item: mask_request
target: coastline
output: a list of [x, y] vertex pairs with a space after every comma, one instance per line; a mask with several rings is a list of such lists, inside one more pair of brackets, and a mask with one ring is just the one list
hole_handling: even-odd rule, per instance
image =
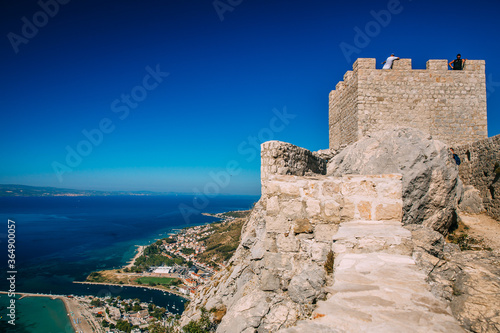
[[136, 245], [137, 247], [137, 252], [135, 255], [125, 266], [121, 267], [121, 269], [128, 268], [132, 268], [134, 265], [136, 260], [141, 256], [142, 256], [144, 249], [148, 246], [146, 245]]
[[[15, 295], [19, 295], [21, 299], [27, 297], [44, 297], [52, 299], [58, 299], [62, 301], [66, 310], [67, 315], [70, 323], [72, 327], [75, 332], [91, 333], [96, 332], [100, 333], [103, 332], [100, 325], [95, 321], [93, 316], [84, 308], [80, 305], [76, 299], [71, 299], [64, 295], [51, 295], [31, 293], [16, 292]], [[82, 318], [81, 322], [77, 325], [73, 319], [76, 318]], [[8, 292], [0, 291], [0, 294], [4, 294], [8, 295]]]
[[124, 287], [129, 287], [142, 288], [155, 290], [164, 292], [172, 294], [180, 297], [189, 301], [192, 299], [189, 296], [176, 292], [172, 290], [168, 290], [157, 287], [144, 285], [124, 284], [119, 284], [104, 282], [98, 282], [78, 281], [74, 281], [72, 282], [78, 284], [99, 285], [106, 285]]

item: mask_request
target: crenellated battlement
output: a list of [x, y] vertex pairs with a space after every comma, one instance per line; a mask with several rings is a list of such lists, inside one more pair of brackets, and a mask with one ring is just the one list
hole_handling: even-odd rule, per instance
[[402, 126], [418, 128], [451, 145], [467, 143], [487, 138], [485, 60], [467, 60], [465, 69], [461, 71], [448, 70], [448, 60], [434, 59], [427, 61], [426, 69], [412, 69], [412, 59], [402, 59], [394, 61], [392, 70], [376, 69], [376, 58], [359, 58], [353, 65], [353, 70], [346, 72], [343, 78], [329, 96], [330, 122], [330, 148], [334, 148], [357, 141], [362, 137], [376, 131]]

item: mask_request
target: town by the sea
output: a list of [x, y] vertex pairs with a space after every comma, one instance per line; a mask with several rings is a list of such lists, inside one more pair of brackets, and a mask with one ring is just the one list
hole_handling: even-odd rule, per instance
[[[127, 264], [136, 253], [137, 245], [148, 245], [182, 228], [214, 222], [216, 218], [201, 214], [250, 209], [259, 196], [216, 196], [212, 198], [183, 195], [166, 195], [162, 196], [95, 196], [25, 197], [0, 197], [0, 218], [2, 225], [0, 232], [0, 245], [3, 253], [0, 265], [5, 277], [0, 280], [0, 291], [9, 291], [14, 284], [16, 292], [67, 295], [119, 296], [123, 299], [139, 299], [143, 302], [152, 302], [174, 313], [182, 312], [184, 300], [178, 296], [161, 291], [143, 288], [99, 285], [77, 284], [72, 281], [84, 281], [91, 272], [105, 269], [118, 268]], [[74, 332], [62, 301], [43, 297], [16, 298], [15, 329], [8, 322], [9, 295], [0, 294], [0, 332]], [[15, 283], [6, 279], [10, 270], [7, 264], [9, 259], [7, 250], [8, 220], [15, 221]]]

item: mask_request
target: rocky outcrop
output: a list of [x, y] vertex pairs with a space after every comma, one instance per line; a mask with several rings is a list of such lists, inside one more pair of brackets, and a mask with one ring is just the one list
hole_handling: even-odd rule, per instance
[[[262, 196], [242, 230], [241, 243], [225, 269], [217, 274], [194, 298], [182, 317], [182, 325], [200, 317], [200, 309], [213, 310], [218, 332], [359, 332], [363, 331], [378, 332], [462, 332], [451, 312], [463, 327], [472, 332], [497, 332], [500, 321], [498, 253], [476, 252], [461, 252], [457, 245], [446, 243], [443, 236], [453, 222], [456, 206], [462, 194], [457, 168], [445, 145], [414, 129], [397, 129], [386, 133], [378, 133], [338, 152], [334, 151], [312, 153], [302, 148], [276, 141], [262, 144]], [[468, 191], [462, 202], [463, 207], [474, 207], [474, 191]], [[402, 174], [382, 174], [388, 171], [396, 171]], [[324, 175], [328, 161], [328, 175]]]
[[403, 223], [408, 224], [422, 224], [442, 233], [446, 233], [456, 217], [455, 209], [462, 193], [462, 184], [458, 177], [458, 168], [452, 160], [448, 147], [442, 142], [433, 139], [427, 134], [413, 128], [399, 128], [389, 131], [376, 133], [349, 146], [329, 161], [327, 175], [338, 176], [348, 174], [361, 174], [368, 175], [372, 174], [399, 173], [403, 175]]
[[500, 134], [489, 138], [455, 147], [455, 151], [462, 161], [459, 168], [460, 172], [460, 177], [465, 185], [471, 185], [479, 191], [484, 206], [488, 215], [500, 221]]
[[429, 228], [421, 226], [410, 227], [415, 245], [414, 256], [420, 269], [427, 275], [427, 279], [432, 288], [433, 294], [448, 302], [454, 315], [463, 327], [472, 332], [491, 333], [500, 331], [500, 255], [498, 251], [461, 251], [457, 245], [446, 243], [442, 235]]
[[483, 204], [483, 200], [481, 196], [480, 191], [476, 189], [470, 185], [464, 186], [464, 191], [462, 199], [458, 206], [461, 211], [472, 214], [478, 214], [484, 212], [485, 208]]
[[[282, 328], [294, 325], [298, 320], [309, 318], [317, 302], [326, 296], [325, 288], [331, 278], [324, 266], [340, 222], [361, 219], [368, 221], [399, 221], [401, 217], [401, 175], [325, 177], [307, 177], [276, 175], [263, 180], [262, 197], [253, 210], [248, 222], [243, 228], [241, 244], [226, 269], [218, 274], [210, 284], [197, 295], [183, 315], [183, 325], [187, 324], [189, 320], [198, 318], [200, 307], [208, 309], [224, 306], [227, 310], [216, 332], [274, 332]], [[388, 250], [395, 244], [379, 244]]]

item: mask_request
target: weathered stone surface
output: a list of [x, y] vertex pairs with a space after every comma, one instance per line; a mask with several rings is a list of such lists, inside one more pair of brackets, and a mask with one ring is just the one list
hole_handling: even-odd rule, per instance
[[299, 249], [299, 243], [295, 236], [291, 234], [286, 235], [282, 234], [279, 234], [276, 239], [276, 241], [277, 247], [279, 252], [297, 252]]
[[270, 175], [278, 174], [285, 175], [295, 175], [302, 176], [310, 174], [324, 174], [326, 170], [326, 161], [306, 149], [285, 142], [275, 141], [267, 141], [261, 145], [261, 177], [264, 181]]
[[470, 185], [464, 186], [464, 191], [462, 199], [458, 206], [461, 211], [472, 214], [478, 214], [484, 212], [485, 208], [483, 204], [483, 199], [482, 199], [480, 191], [476, 189]]
[[426, 273], [433, 294], [448, 302], [454, 315], [462, 326], [472, 332], [500, 332], [500, 255], [498, 251], [461, 251], [457, 245], [445, 243], [441, 234], [422, 226], [407, 226], [411, 229], [415, 247], [414, 256], [419, 267]]
[[458, 176], [458, 169], [452, 160], [447, 146], [440, 141], [432, 140], [430, 136], [418, 130], [409, 128], [399, 128], [387, 131], [375, 133], [346, 148], [328, 163], [328, 175], [337, 176], [348, 174], [359, 174], [363, 175], [389, 173], [399, 173], [403, 175], [403, 223], [408, 224], [423, 224], [443, 233], [447, 232], [455, 217], [455, 208], [461, 196], [462, 186]]
[[453, 286], [454, 296], [451, 302], [451, 307], [453, 312], [464, 327], [473, 332], [500, 332], [500, 256], [492, 252], [481, 251], [479, 252], [466, 252], [461, 255], [456, 257], [453, 261], [460, 267], [456, 280]]
[[411, 231], [412, 235], [412, 240], [415, 246], [419, 247], [430, 254], [438, 258], [443, 258], [443, 253], [445, 241], [443, 235], [437, 232], [430, 228], [419, 225], [408, 225], [407, 228]]
[[307, 219], [297, 219], [295, 221], [293, 230], [295, 234], [306, 233], [312, 233], [313, 231], [313, 227], [309, 220]]
[[484, 251], [463, 251], [455, 250], [451, 256], [445, 256], [446, 260], [429, 255], [420, 256], [418, 260], [419, 266], [429, 271], [428, 276], [434, 294], [450, 302], [452, 312], [463, 327], [472, 332], [498, 332], [500, 328], [500, 255], [494, 252]]
[[264, 291], [275, 291], [279, 289], [280, 287], [280, 280], [276, 273], [268, 270], [266, 270], [262, 273], [261, 280], [261, 289]]
[[462, 162], [459, 167], [460, 177], [465, 185], [471, 185], [479, 191], [484, 207], [489, 215], [495, 219], [500, 220], [500, 134], [486, 139], [467, 144], [459, 143], [463, 145], [455, 147], [455, 152], [460, 158]]
[[217, 332], [224, 333], [245, 332], [245, 330], [250, 328], [250, 331], [259, 326], [261, 319], [269, 310], [270, 305], [266, 299], [266, 294], [263, 292], [253, 292], [237, 300], [233, 307], [233, 311], [229, 311], [223, 318], [222, 321], [218, 327]]
[[289, 296], [293, 301], [297, 303], [302, 304], [312, 303], [321, 293], [321, 289], [325, 282], [325, 273], [322, 269], [317, 266], [310, 266], [305, 269], [299, 274], [294, 276], [290, 282], [288, 288], [288, 292]]
[[[461, 324], [487, 331], [495, 321], [496, 312], [488, 310], [487, 321], [476, 316], [486, 310], [476, 305], [482, 301], [470, 289], [475, 276], [463, 275], [468, 269], [451, 260], [460, 251], [453, 245], [444, 243], [439, 233], [442, 216], [447, 216], [447, 200], [458, 200], [460, 193], [459, 184], [456, 180], [456, 167], [449, 164], [450, 171], [440, 164], [443, 160], [442, 144], [401, 130], [400, 137], [378, 140], [368, 148], [360, 169], [371, 169], [362, 165], [368, 162], [379, 163], [384, 173], [390, 170], [393, 174], [343, 174], [339, 176], [299, 176], [292, 174], [272, 175], [270, 169], [279, 174], [288, 166], [276, 164], [270, 166], [263, 182], [262, 196], [242, 230], [242, 244], [228, 263], [228, 268], [220, 272], [194, 298], [182, 318], [183, 326], [191, 319], [199, 318], [199, 308], [203, 306], [208, 309], [225, 307], [226, 311], [218, 328], [217, 332], [274, 332], [280, 330], [288, 332], [363, 332], [404, 332], [461, 331], [444, 303], [430, 294], [429, 290], [444, 300], [456, 301], [452, 307], [461, 313]], [[409, 198], [414, 201], [405, 211], [411, 221], [420, 219], [422, 225], [411, 225], [403, 229], [401, 221], [403, 202], [403, 184], [405, 180]], [[327, 275], [324, 266], [327, 254], [334, 249], [334, 273]], [[478, 286], [483, 290], [493, 290], [492, 275]], [[278, 143], [269, 157], [276, 161], [281, 159]], [[351, 166], [350, 155], [346, 154], [337, 162]], [[471, 297], [457, 300], [454, 294], [462, 290]], [[390, 144], [391, 139], [396, 143], [407, 142], [408, 148]], [[304, 167], [299, 156], [296, 171]], [[426, 214], [418, 215], [422, 205]], [[389, 157], [391, 153], [398, 155], [392, 161]], [[455, 284], [456, 279], [463, 279], [463, 283]], [[415, 265], [415, 259], [419, 264], [420, 271]], [[399, 168], [389, 169], [394, 164]]]
[[338, 224], [317, 224], [314, 228], [314, 239], [319, 242], [328, 242], [328, 243], [332, 242], [333, 237], [337, 232], [339, 227]]

